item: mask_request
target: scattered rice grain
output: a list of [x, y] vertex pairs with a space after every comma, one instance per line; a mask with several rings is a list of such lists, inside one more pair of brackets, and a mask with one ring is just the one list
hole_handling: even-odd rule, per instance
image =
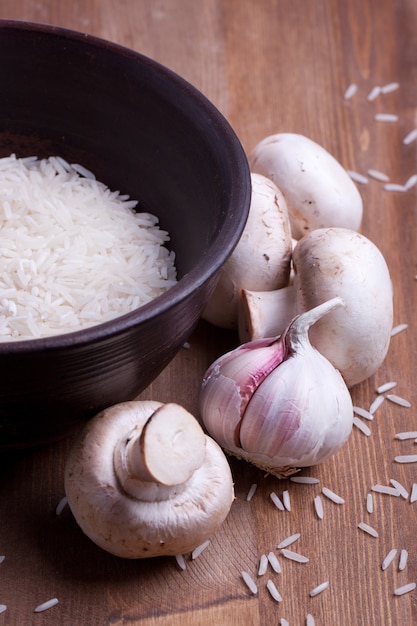
[[0, 604], [0, 614], [5, 612], [7, 609], [7, 605], [3, 604]]
[[400, 492], [394, 487], [380, 484], [376, 484], [371, 487], [371, 491], [387, 495], [396, 496], [397, 498], [400, 494]]
[[344, 93], [344, 99], [346, 100], [351, 99], [356, 93], [358, 88], [357, 85], [358, 84], [352, 83], [347, 88]]
[[266, 573], [268, 564], [268, 557], [264, 554], [263, 554], [260, 559], [260, 561], [258, 571], [258, 576], [262, 576]]
[[404, 464], [409, 463], [416, 463], [417, 461], [417, 454], [413, 454], [415, 455], [402, 455], [396, 456], [394, 460], [398, 463]]
[[417, 437], [417, 431], [402, 431], [404, 432], [400, 432], [395, 435], [395, 439], [401, 440], [416, 439]]
[[407, 145], [411, 143], [417, 139], [417, 128], [416, 128], [414, 129], [413, 129], [405, 136], [403, 140], [403, 144]]
[[301, 537], [301, 533], [295, 533], [280, 542], [277, 546], [278, 549], [281, 549], [285, 548], [294, 543]]
[[186, 570], [186, 562], [184, 556], [185, 555], [179, 554], [174, 556], [177, 563], [181, 570]]
[[411, 403], [407, 400], [402, 397], [399, 396], [394, 394], [388, 394], [387, 393], [386, 398], [392, 402], [401, 406], [407, 408], [411, 407]]
[[368, 426], [359, 418], [355, 416], [354, 415], [353, 421], [353, 425], [357, 427], [364, 435], [369, 436], [371, 435], [371, 432]]
[[389, 176], [384, 173], [374, 169], [369, 169], [367, 172], [368, 175], [373, 178], [379, 181], [384, 182], [388, 182], [389, 180]]
[[388, 553], [383, 560], [381, 564], [381, 567], [384, 572], [387, 569], [394, 559], [397, 553], [397, 549], [393, 548]]
[[392, 337], [407, 329], [408, 328], [408, 324], [406, 323], [401, 323], [403, 324], [399, 324], [392, 328], [391, 333], [391, 337]]
[[344, 504], [345, 500], [340, 496], [331, 490], [326, 487], [322, 487], [322, 492], [326, 497], [332, 501], [337, 504]]
[[278, 591], [274, 583], [270, 578], [267, 582], [266, 586], [271, 596], [275, 601], [280, 602], [282, 601], [282, 597]]
[[369, 411], [360, 407], [356, 406], [353, 406], [353, 410], [355, 414], [365, 419], [369, 420], [373, 420], [373, 414]]
[[303, 555], [285, 548], [281, 550], [281, 552], [287, 559], [295, 561], [301, 563], [305, 563], [309, 562], [309, 558]]
[[210, 545], [210, 540], [207, 540], [205, 541], [194, 549], [191, 554], [191, 557], [193, 560], [199, 557], [204, 550]]
[[284, 511], [285, 509], [285, 508], [280, 499], [275, 492], [271, 492], [270, 497], [270, 498], [274, 504], [280, 511]]
[[410, 498], [410, 503], [414, 503], [417, 499], [417, 483], [413, 483]]
[[387, 123], [394, 122], [398, 122], [399, 117], [395, 114], [385, 113], [379, 113], [374, 116], [374, 120], [380, 122], [389, 122]]
[[408, 559], [408, 552], [406, 549], [402, 549], [400, 553], [399, 565], [398, 567], [399, 571], [403, 571], [406, 567]]
[[315, 626], [315, 622], [314, 618], [311, 614], [307, 614], [306, 621], [306, 626]]
[[394, 591], [394, 595], [399, 596], [403, 595], [412, 591], [416, 588], [416, 584], [415, 582], [411, 582], [395, 589]]
[[381, 91], [381, 87], [379, 86], [374, 86], [369, 93], [367, 97], [368, 101], [372, 101], [374, 100], [380, 95]]
[[387, 94], [392, 92], [398, 89], [399, 87], [399, 83], [397, 82], [391, 82], [381, 87], [381, 93], [383, 94]]
[[398, 491], [400, 496], [405, 499], [407, 500], [409, 496], [409, 494], [406, 488], [398, 481], [394, 479], [390, 479], [390, 482], [393, 486]]
[[45, 611], [49, 609], [58, 604], [58, 600], [57, 598], [53, 598], [37, 606], [34, 610], [36, 613]]
[[417, 174], [414, 174], [408, 178], [404, 185], [404, 186], [407, 191], [412, 188], [417, 184]]
[[68, 502], [68, 500], [66, 496], [64, 496], [59, 502], [56, 508], [55, 512], [58, 517], [62, 512], [66, 506]]
[[1, 555], [0, 558], [0, 563], [2, 563], [5, 559], [5, 555]]
[[252, 484], [250, 488], [246, 497], [246, 501], [251, 501], [257, 489], [257, 484]]
[[281, 618], [280, 621], [280, 626], [289, 626], [289, 622], [284, 618]]
[[368, 184], [368, 182], [369, 182], [367, 177], [353, 170], [347, 170], [348, 175], [349, 175], [352, 180], [358, 183], [364, 184]]
[[367, 524], [363, 522], [361, 522], [358, 524], [358, 528], [373, 537], [376, 538], [379, 536], [378, 533], [374, 528]]
[[278, 559], [274, 552], [269, 552], [267, 558], [271, 566], [275, 573], [281, 573], [281, 567]]
[[377, 393], [380, 394], [384, 393], [391, 390], [392, 389], [397, 385], [397, 382], [393, 381], [389, 381], [379, 386], [376, 390]]
[[310, 597], [314, 597], [318, 595], [328, 588], [329, 586], [329, 581], [326, 581], [322, 583], [313, 588], [309, 593]]
[[317, 484], [320, 482], [318, 478], [306, 476], [292, 476], [294, 477], [290, 477], [290, 481], [301, 484], [307, 484], [311, 485], [313, 484]]
[[371, 514], [373, 513], [373, 497], [372, 493], [368, 493], [367, 495], [366, 502], [366, 508], [368, 513]]
[[282, 495], [283, 501], [284, 506], [287, 511], [291, 511], [291, 508], [290, 495], [288, 490], [284, 490]]
[[256, 583], [253, 580], [249, 573], [245, 571], [241, 571], [241, 575], [245, 583], [249, 589], [254, 595], [257, 594], [258, 590]]
[[373, 416], [376, 411], [383, 403], [385, 399], [383, 395], [380, 395], [375, 398], [375, 399], [371, 404], [369, 410], [369, 411]]
[[388, 183], [384, 185], [384, 189], [387, 191], [400, 192], [406, 192], [407, 190], [404, 185], [396, 183]]
[[323, 519], [324, 515], [324, 514], [321, 496], [317, 495], [314, 499], [314, 505], [316, 513], [319, 519]]

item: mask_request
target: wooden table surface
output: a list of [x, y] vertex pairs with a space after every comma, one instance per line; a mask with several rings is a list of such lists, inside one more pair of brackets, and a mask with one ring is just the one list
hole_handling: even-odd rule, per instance
[[[412, 626], [417, 624], [417, 591], [396, 597], [393, 590], [417, 579], [416, 504], [405, 498], [373, 493], [374, 512], [368, 513], [365, 500], [372, 486], [397, 480], [410, 492], [417, 479], [416, 464], [398, 464], [393, 457], [417, 452], [416, 442], [395, 440], [395, 433], [416, 429], [417, 311], [416, 186], [405, 193], [385, 190], [383, 182], [370, 178], [368, 184], [358, 184], [364, 200], [363, 232], [380, 247], [390, 268], [394, 286], [395, 324], [408, 324], [408, 329], [393, 337], [386, 361], [375, 376], [351, 390], [355, 405], [368, 409], [376, 396], [376, 387], [388, 381], [397, 381], [396, 394], [410, 401], [410, 409], [385, 400], [369, 424], [369, 437], [356, 428], [342, 451], [325, 463], [301, 473], [320, 479], [316, 485], [302, 485], [269, 477], [242, 461], [231, 460], [237, 495], [230, 514], [205, 551], [182, 571], [172, 557], [130, 562], [106, 554], [89, 541], [77, 527], [67, 507], [59, 516], [54, 510], [63, 496], [63, 467], [71, 441], [13, 456], [3, 455], [0, 488], [0, 554], [6, 556], [1, 564], [0, 604], [8, 605], [0, 623], [15, 626], [92, 626], [96, 625], [187, 626], [279, 625], [283, 617], [292, 626], [303, 626], [309, 613], [317, 626]], [[0, 0], [0, 17], [50, 23], [101, 36], [141, 52], [175, 70], [207, 95], [231, 123], [247, 152], [264, 136], [285, 130], [302, 133], [322, 144], [348, 169], [365, 174], [370, 168], [387, 173], [392, 183], [403, 183], [417, 171], [416, 142], [404, 144], [403, 139], [417, 124], [417, 1], [409, 0]], [[236, 335], [201, 322], [184, 349], [142, 396], [163, 401], [177, 401], [196, 414], [200, 378], [213, 359], [237, 343]], [[303, 564], [283, 559], [276, 544], [298, 531], [302, 535], [293, 548], [310, 558]], [[272, 551], [279, 556], [282, 572], [257, 577], [259, 558]], [[319, 520], [312, 502], [325, 486], [344, 498], [346, 503], [337, 505], [323, 496], [324, 518]], [[271, 491], [280, 496], [288, 489], [292, 510], [279, 511], [269, 498]], [[372, 88], [398, 82], [400, 88], [368, 101]], [[244, 569], [258, 581], [258, 595], [252, 595], [241, 578]], [[60, 602], [47, 612], [34, 613], [35, 606], [55, 596]], [[270, 577], [283, 597], [279, 604], [271, 597], [265, 585]], [[380, 567], [385, 555], [395, 547], [398, 555], [385, 571]], [[397, 114], [397, 123], [374, 121], [375, 113]], [[329, 587], [317, 597], [309, 597], [312, 587], [329, 580]], [[357, 528], [362, 521], [378, 530], [377, 539]], [[357, 84], [357, 93], [350, 99], [343, 98], [348, 85]], [[409, 551], [405, 569], [399, 569], [400, 550]], [[246, 499], [252, 483], [258, 486], [252, 501]]]

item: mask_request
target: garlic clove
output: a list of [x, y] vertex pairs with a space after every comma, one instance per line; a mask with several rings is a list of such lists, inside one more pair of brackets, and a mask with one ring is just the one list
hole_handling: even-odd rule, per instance
[[[209, 367], [202, 381], [202, 391], [200, 397], [200, 411], [204, 418], [205, 426], [220, 445], [227, 448], [231, 445], [239, 446], [239, 435], [240, 421], [248, 403], [257, 387], [285, 357], [285, 346], [275, 338], [260, 340], [252, 343], [248, 346], [244, 344], [220, 357]], [[227, 415], [227, 419], [222, 418]]]
[[344, 444], [351, 432], [353, 413], [351, 398], [341, 376], [325, 358], [315, 351], [314, 355], [292, 357], [283, 363], [267, 378], [254, 395], [245, 412], [240, 429], [240, 445], [243, 450], [251, 454], [261, 453], [262, 457], [272, 458], [279, 467], [291, 466], [306, 467], [316, 464], [318, 459], [322, 462]]

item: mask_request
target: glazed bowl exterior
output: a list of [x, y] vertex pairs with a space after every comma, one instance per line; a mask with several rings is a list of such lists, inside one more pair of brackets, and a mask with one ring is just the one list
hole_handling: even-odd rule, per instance
[[175, 252], [179, 281], [173, 288], [143, 307], [116, 319], [81, 331], [39, 339], [0, 343], [0, 448], [37, 445], [63, 437], [78, 424], [107, 406], [133, 398], [150, 384], [175, 355], [194, 329], [215, 283], [219, 270], [234, 248], [244, 227], [250, 203], [250, 173], [242, 146], [226, 119], [201, 93], [175, 73], [139, 53], [81, 33], [39, 24], [0, 20], [0, 82], [3, 88], [0, 103], [0, 156], [61, 156], [70, 162], [77, 162], [94, 172], [99, 180], [139, 201], [138, 210], [151, 212], [159, 217], [161, 227], [170, 233], [170, 245]]

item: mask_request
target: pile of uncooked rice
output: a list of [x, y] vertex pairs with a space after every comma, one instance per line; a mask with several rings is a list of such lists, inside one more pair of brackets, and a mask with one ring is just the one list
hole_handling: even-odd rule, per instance
[[155, 215], [133, 211], [138, 203], [117, 191], [111, 191], [82, 166], [68, 163], [60, 157], [41, 159], [34, 157], [19, 159], [12, 155], [0, 160], [0, 341], [30, 339], [70, 332], [110, 320], [136, 309], [159, 295], [176, 283], [175, 256], [164, 245], [169, 239], [168, 233], [160, 229]]

